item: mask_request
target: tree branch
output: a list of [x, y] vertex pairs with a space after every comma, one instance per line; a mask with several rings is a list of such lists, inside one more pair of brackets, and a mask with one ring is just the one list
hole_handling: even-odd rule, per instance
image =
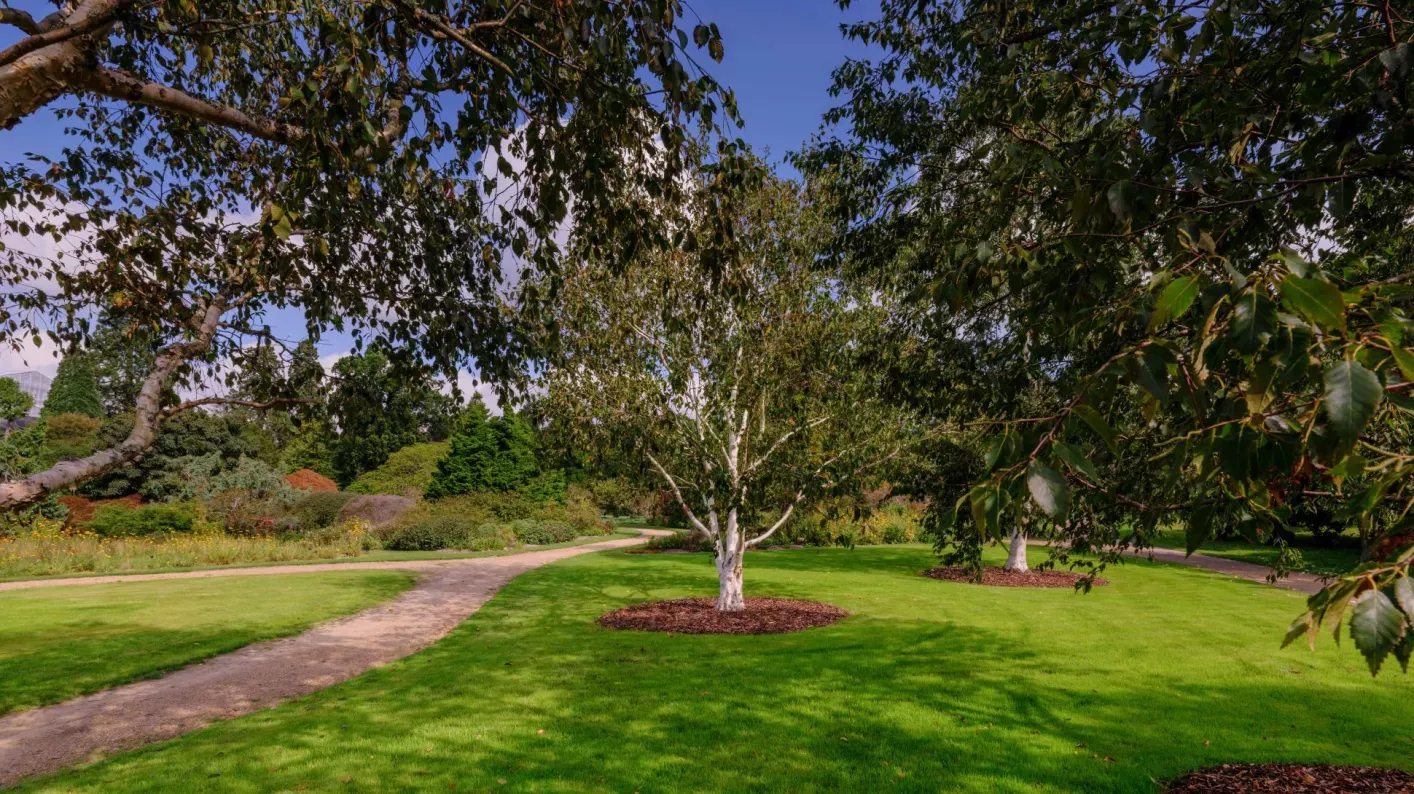
[[42, 33], [42, 29], [30, 14], [21, 10], [9, 8], [0, 8], [0, 24], [10, 25], [19, 29], [28, 35], [33, 36]]
[[697, 517], [685, 500], [676, 481], [651, 453], [646, 453], [649, 460], [668, 484], [673, 494], [694, 527], [709, 537], [715, 537], [714, 533]]
[[45, 30], [26, 13], [9, 9], [0, 10], [0, 21], [6, 21], [24, 29], [22, 25], [5, 18], [7, 14], [21, 14], [35, 30], [26, 30], [30, 35], [0, 52], [0, 65], [7, 65], [32, 52], [85, 35], [114, 22], [117, 16], [133, 4], [135, 0], [91, 0], [79, 6], [69, 18], [69, 24]]
[[210, 397], [187, 401], [165, 409], [163, 413], [164, 417], [170, 417], [176, 414], [201, 406], [214, 405], [242, 406], [259, 410], [266, 410], [277, 405], [296, 404], [318, 404], [320, 400], [312, 398], [277, 398], [263, 402], [236, 398], [216, 397]]
[[30, 505], [51, 493], [131, 462], [146, 453], [153, 445], [165, 414], [161, 407], [161, 399], [176, 372], [183, 364], [207, 351], [219, 327], [222, 314], [241, 299], [225, 294], [214, 297], [192, 317], [193, 337], [170, 345], [158, 354], [144, 381], [135, 405], [134, 427], [128, 436], [117, 445], [76, 460], [62, 461], [48, 469], [14, 481], [0, 483], [0, 510], [13, 510]]
[[265, 117], [249, 115], [235, 108], [214, 103], [179, 90], [112, 69], [98, 69], [88, 75], [82, 86], [86, 90], [107, 97], [166, 110], [245, 133], [261, 139], [277, 143], [290, 143], [303, 139], [307, 134], [304, 129]]

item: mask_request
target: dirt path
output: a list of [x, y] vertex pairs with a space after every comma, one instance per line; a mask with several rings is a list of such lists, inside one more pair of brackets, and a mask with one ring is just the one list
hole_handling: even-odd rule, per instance
[[[0, 590], [218, 576], [285, 574], [357, 569], [417, 570], [424, 573], [420, 582], [396, 599], [290, 638], [253, 645], [151, 680], [0, 718], [0, 787], [24, 778], [49, 773], [84, 761], [182, 735], [217, 720], [233, 718], [320, 690], [411, 654], [435, 642], [478, 610], [500, 587], [519, 574], [551, 562], [587, 553], [636, 545], [647, 539], [638, 537], [512, 555], [456, 560], [320, 564], [19, 582], [0, 585]], [[645, 536], [669, 533], [641, 529]]]
[[[1163, 548], [1154, 548], [1139, 552], [1125, 551], [1125, 556], [1148, 559], [1206, 569], [1247, 580], [1265, 583], [1272, 570], [1268, 567], [1219, 557], [1200, 554], [1186, 556], [1183, 551]], [[1278, 587], [1310, 594], [1318, 592], [1322, 587], [1320, 578], [1311, 574], [1293, 573], [1273, 584]], [[1050, 544], [1044, 541], [1033, 541], [1031, 545], [1045, 546]]]

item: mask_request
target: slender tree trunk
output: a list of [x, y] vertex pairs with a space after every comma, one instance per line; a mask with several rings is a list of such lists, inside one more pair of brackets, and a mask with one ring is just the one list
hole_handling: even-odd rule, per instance
[[745, 546], [745, 539], [739, 531], [737, 511], [733, 508], [727, 512], [725, 526], [718, 539], [716, 563], [719, 581], [719, 594], [717, 609], [722, 612], [736, 612], [745, 610], [743, 579], [743, 569]]
[[1003, 569], [1008, 572], [1029, 573], [1029, 568], [1026, 557], [1027, 545], [1026, 536], [1020, 527], [1013, 529], [1010, 536], [1009, 555]]

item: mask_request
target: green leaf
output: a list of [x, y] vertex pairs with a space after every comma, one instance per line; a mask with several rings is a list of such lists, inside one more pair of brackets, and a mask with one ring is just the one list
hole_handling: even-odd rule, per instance
[[1390, 596], [1405, 614], [1407, 621], [1414, 621], [1414, 580], [1407, 576], [1402, 576], [1389, 587]]
[[1069, 488], [1063, 476], [1038, 461], [1033, 461], [1028, 468], [1027, 487], [1033, 499], [1045, 514], [1056, 522], [1064, 521], [1070, 506]]
[[1170, 282], [1161, 293], [1150, 319], [1149, 328], [1151, 332], [1161, 327], [1172, 320], [1181, 317], [1193, 303], [1199, 292], [1198, 278], [1189, 276]]
[[1391, 392], [1384, 396], [1396, 407], [1410, 413], [1414, 413], [1414, 397], [1399, 394], [1394, 392]]
[[1406, 380], [1414, 382], [1414, 354], [1404, 348], [1396, 346], [1391, 346], [1391, 354], [1398, 368]]
[[1099, 482], [1099, 472], [1092, 462], [1087, 459], [1077, 447], [1063, 442], [1057, 442], [1054, 447], [1058, 457], [1074, 470], [1088, 478], [1092, 482]]
[[1342, 361], [1328, 368], [1325, 373], [1325, 407], [1331, 426], [1338, 438], [1347, 446], [1353, 445], [1377, 407], [1383, 392], [1379, 379], [1375, 374], [1357, 362], [1351, 361]]
[[1216, 510], [1216, 505], [1200, 505], [1191, 511], [1186, 532], [1186, 549], [1187, 555], [1193, 555], [1211, 536], [1213, 520]]
[[1257, 351], [1271, 335], [1276, 323], [1275, 307], [1271, 300], [1259, 292], [1253, 291], [1243, 295], [1235, 304], [1232, 322], [1232, 333], [1235, 347], [1243, 354], [1249, 355]]
[[1406, 628], [1404, 616], [1383, 592], [1371, 589], [1361, 594], [1355, 601], [1349, 623], [1350, 636], [1366, 660], [1373, 675], [1377, 675], [1383, 660], [1405, 636]]
[[1100, 436], [1112, 454], [1117, 454], [1116, 433], [1096, 409], [1086, 404], [1078, 404], [1072, 408], [1072, 414], [1078, 417], [1088, 425], [1096, 434]]
[[1292, 310], [1324, 330], [1338, 330], [1343, 332], [1346, 328], [1345, 303], [1340, 290], [1334, 285], [1328, 282], [1310, 278], [1304, 278], [1292, 275], [1283, 280], [1280, 285], [1283, 302]]

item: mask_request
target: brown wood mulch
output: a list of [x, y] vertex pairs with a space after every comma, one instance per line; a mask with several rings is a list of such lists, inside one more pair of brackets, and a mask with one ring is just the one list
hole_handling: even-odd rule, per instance
[[[1083, 579], [1083, 575], [1069, 572], [1046, 570], [1033, 570], [1027, 573], [1008, 572], [996, 567], [988, 567], [983, 570], [982, 585], [1012, 587], [1074, 588], [1079, 581]], [[923, 571], [922, 575], [939, 580], [971, 584], [975, 582], [972, 570], [960, 567], [938, 567]], [[1107, 585], [1108, 581], [1102, 578], [1097, 578], [1091, 583], [1095, 586]]]
[[775, 598], [746, 598], [744, 611], [724, 613], [716, 610], [716, 600], [712, 598], [684, 598], [631, 605], [602, 616], [598, 623], [610, 629], [649, 631], [678, 634], [749, 634], [753, 635], [786, 633], [833, 624], [848, 615], [847, 611], [831, 605], [812, 601]]
[[1414, 775], [1398, 770], [1367, 767], [1284, 764], [1230, 764], [1196, 771], [1179, 778], [1164, 791], [1168, 794], [1414, 794]]

